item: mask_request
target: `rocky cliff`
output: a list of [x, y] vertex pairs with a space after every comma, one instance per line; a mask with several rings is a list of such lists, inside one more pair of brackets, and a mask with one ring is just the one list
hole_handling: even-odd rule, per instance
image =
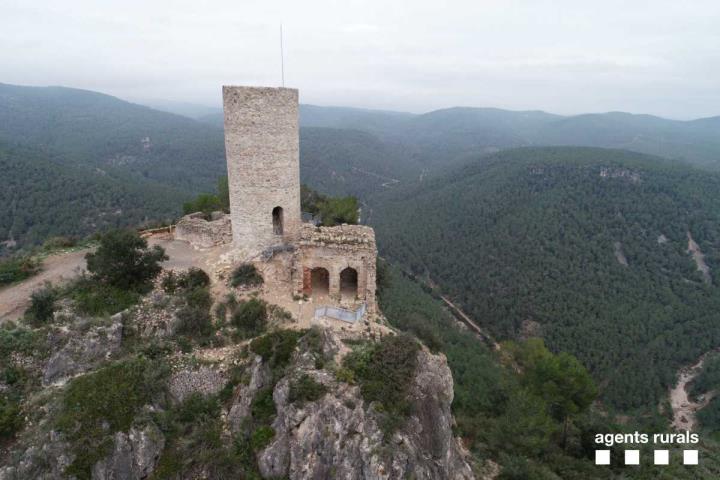
[[[388, 328], [381, 338], [342, 338], [333, 330], [276, 330], [246, 341], [214, 338], [209, 344], [188, 346], [173, 333], [145, 328], [152, 317], [171, 318], [178, 302], [171, 296], [156, 290], [151, 301], [105, 321], [85, 319], [67, 312], [39, 330], [21, 326], [5, 326], [2, 335], [8, 350], [19, 349], [4, 357], [5, 367], [22, 369], [22, 384], [0, 384], [4, 392], [16, 389], [22, 399], [17, 415], [22, 416], [22, 427], [4, 443], [0, 459], [0, 480], [77, 478], [102, 479], [288, 478], [293, 479], [472, 479], [474, 475], [452, 431], [453, 380], [444, 356], [432, 354], [414, 339], [398, 336]], [[8, 339], [26, 338], [31, 340], [10, 344]]]

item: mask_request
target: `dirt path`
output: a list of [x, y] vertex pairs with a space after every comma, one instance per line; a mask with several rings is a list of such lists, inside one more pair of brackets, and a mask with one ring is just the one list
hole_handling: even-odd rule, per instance
[[88, 249], [72, 252], [49, 256], [43, 261], [42, 270], [36, 275], [17, 284], [4, 287], [0, 290], [0, 322], [7, 320], [15, 320], [22, 316], [29, 303], [29, 299], [32, 292], [42, 287], [45, 282], [60, 283], [76, 276], [85, 268], [85, 261], [84, 256]]
[[468, 316], [458, 307], [454, 303], [444, 296], [440, 297], [450, 308], [454, 315], [488, 342], [495, 350], [499, 350], [500, 346], [494, 339], [494, 338], [487, 333]]
[[[62, 283], [79, 275], [85, 268], [86, 264], [84, 256], [90, 249], [76, 251], [50, 256], [45, 259], [40, 273], [22, 282], [9, 286], [0, 289], [0, 323], [7, 320], [16, 320], [20, 318], [29, 304], [30, 295], [47, 281], [56, 284]], [[186, 242], [156, 238], [148, 238], [149, 245], [159, 245], [163, 247], [170, 258], [162, 267], [184, 269], [194, 266], [200, 267], [207, 271], [212, 271], [221, 249], [210, 249], [202, 252], [195, 250]]]
[[694, 430], [697, 424], [696, 413], [710, 402], [717, 392], [710, 392], [704, 395], [700, 401], [694, 401], [690, 398], [687, 387], [701, 371], [705, 360], [708, 354], [706, 353], [693, 365], [680, 370], [678, 382], [670, 391], [670, 401], [673, 412], [673, 417], [672, 426], [677, 430]]

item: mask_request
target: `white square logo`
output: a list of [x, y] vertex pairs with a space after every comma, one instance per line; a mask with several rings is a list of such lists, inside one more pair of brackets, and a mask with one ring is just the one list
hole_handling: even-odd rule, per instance
[[596, 450], [595, 455], [595, 463], [598, 465], [610, 465], [610, 450]]
[[625, 464], [628, 465], [639, 465], [640, 463], [640, 454], [639, 450], [625, 450]]
[[683, 463], [686, 465], [698, 465], [698, 450], [684, 450], [683, 453]]
[[654, 464], [657, 465], [669, 465], [669, 450], [655, 450], [654, 453]]

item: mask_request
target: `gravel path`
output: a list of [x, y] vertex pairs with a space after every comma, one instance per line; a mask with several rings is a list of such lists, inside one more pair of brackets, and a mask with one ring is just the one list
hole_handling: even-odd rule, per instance
[[[86, 268], [85, 255], [90, 249], [77, 251], [50, 256], [45, 259], [40, 273], [22, 282], [6, 287], [0, 288], [0, 322], [19, 319], [29, 304], [30, 295], [47, 281], [58, 284], [78, 276]], [[209, 270], [208, 260], [214, 255], [207, 255], [211, 252], [200, 252], [193, 249], [188, 243], [180, 241], [151, 238], [147, 240], [150, 245], [159, 245], [163, 247], [171, 260], [163, 263], [162, 267], [184, 269], [194, 266]]]

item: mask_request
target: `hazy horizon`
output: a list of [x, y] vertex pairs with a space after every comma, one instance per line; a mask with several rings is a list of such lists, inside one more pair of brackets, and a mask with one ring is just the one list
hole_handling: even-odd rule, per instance
[[328, 0], [312, 2], [217, 2], [201, 8], [187, 0], [164, 4], [114, 0], [100, 3], [83, 0], [68, 5], [47, 1], [27, 2], [7, 0], [0, 7], [3, 75], [2, 82], [24, 85], [57, 85], [98, 91], [138, 103], [171, 101], [219, 108], [221, 84], [280, 85], [279, 25], [284, 24], [285, 85], [300, 89], [302, 103], [324, 106], [340, 106], [419, 113], [458, 106], [544, 111], [564, 115], [621, 111], [683, 120], [720, 115], [720, 52], [720, 32], [716, 27], [720, 14], [720, 2], [695, 2], [692, 9], [672, 1], [605, 2], [591, 6], [568, 0], [453, 2], [441, 9], [436, 2], [423, 1], [389, 3], [376, 1], [335, 3]]

